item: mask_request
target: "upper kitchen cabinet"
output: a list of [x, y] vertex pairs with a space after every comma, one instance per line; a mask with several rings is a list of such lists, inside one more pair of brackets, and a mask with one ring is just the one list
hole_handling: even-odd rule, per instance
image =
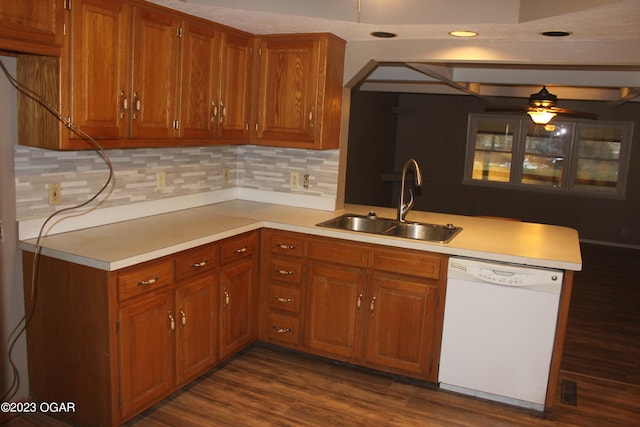
[[133, 14], [132, 67], [131, 116], [130, 138], [163, 139], [174, 137], [178, 126], [177, 118], [178, 100], [178, 80], [180, 19], [174, 12], [136, 5]]
[[220, 94], [217, 119], [218, 125], [217, 137], [226, 143], [244, 143], [248, 142], [250, 108], [251, 102], [251, 92], [253, 56], [253, 37], [239, 33], [224, 31], [222, 38], [222, 43], [220, 57]]
[[312, 149], [335, 149], [339, 146], [345, 41], [329, 34], [288, 35], [264, 36], [258, 40], [258, 52], [260, 64], [256, 107], [257, 111], [257, 121], [252, 141], [257, 144]]
[[38, 54], [53, 55], [59, 54], [62, 42], [64, 2], [60, 0], [2, 0], [0, 4], [0, 49]]
[[[84, 132], [95, 137], [119, 139], [128, 137], [130, 67], [129, 61], [130, 55], [131, 9], [127, 3], [116, 1], [94, 0], [75, 0], [71, 12], [70, 57], [70, 94], [72, 119]], [[71, 144], [89, 146], [79, 139], [78, 135], [70, 134]]]

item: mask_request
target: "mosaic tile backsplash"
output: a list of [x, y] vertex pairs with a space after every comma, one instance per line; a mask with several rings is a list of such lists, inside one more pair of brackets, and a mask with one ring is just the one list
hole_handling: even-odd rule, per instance
[[[215, 146], [207, 147], [163, 148], [107, 151], [113, 165], [115, 174], [115, 183], [107, 197], [103, 198], [99, 207], [109, 207], [237, 187], [288, 193], [298, 193], [310, 196], [335, 198], [337, 190], [339, 152], [335, 150], [322, 151], [253, 146]], [[15, 146], [16, 212], [18, 220], [45, 217], [57, 209], [49, 205], [48, 184], [56, 182], [61, 184], [61, 203], [58, 209], [84, 202], [102, 187], [108, 176], [106, 164], [98, 154], [92, 151], [59, 152], [20, 146]], [[290, 186], [290, 172], [299, 172], [301, 181], [305, 173], [310, 175], [310, 188]], [[165, 172], [166, 189], [160, 191], [156, 189], [156, 176], [158, 172]], [[229, 179], [225, 183], [223, 179], [223, 168], [229, 168]]]

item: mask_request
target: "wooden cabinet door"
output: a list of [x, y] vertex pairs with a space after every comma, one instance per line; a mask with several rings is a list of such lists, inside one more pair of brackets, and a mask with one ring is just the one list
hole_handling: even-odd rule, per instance
[[315, 126], [317, 97], [319, 57], [318, 41], [313, 39], [263, 39], [260, 45], [260, 76], [258, 100], [258, 122], [256, 138], [260, 140], [292, 141], [299, 142], [313, 142], [315, 138]]
[[309, 264], [309, 280], [307, 284], [307, 305], [305, 333], [305, 343], [307, 348], [328, 355], [336, 355], [345, 358], [359, 358], [361, 354], [361, 344], [362, 338], [361, 331], [363, 314], [366, 310], [365, 294], [366, 290], [366, 276], [363, 269]]
[[218, 67], [220, 34], [214, 26], [183, 20], [181, 87], [179, 137], [190, 138], [212, 139], [215, 135], [219, 108], [218, 103]]
[[229, 32], [224, 32], [220, 60], [220, 91], [218, 119], [218, 137], [228, 143], [239, 142], [247, 142], [250, 107], [252, 57], [252, 47], [253, 41], [251, 37]]
[[220, 307], [219, 358], [223, 359], [233, 354], [252, 342], [255, 338], [255, 314], [256, 310], [255, 299], [256, 266], [253, 257], [246, 260], [231, 264], [223, 269], [221, 273], [221, 279], [219, 287]]
[[134, 11], [132, 51], [133, 82], [131, 100], [131, 138], [170, 138], [176, 135], [174, 125], [177, 119], [177, 79], [179, 47], [178, 39], [179, 19], [176, 14], [145, 6], [135, 6]]
[[176, 316], [174, 309], [173, 292], [166, 292], [161, 294], [121, 308], [118, 313], [119, 331], [120, 378], [121, 414], [123, 418], [135, 413], [139, 410], [158, 400], [172, 390], [175, 382], [174, 377], [174, 363]]
[[[128, 61], [130, 33], [129, 6], [119, 1], [109, 2], [102, 0], [78, 0], [73, 3], [70, 35], [71, 41], [71, 102], [72, 120], [85, 132], [95, 138], [126, 138], [128, 134], [128, 113], [130, 70]], [[76, 134], [70, 132], [71, 138], [79, 138]]]
[[[48, 45], [61, 44], [62, 33], [59, 29], [62, 22], [61, 12], [64, 4], [56, 0], [2, 0], [0, 4], [0, 39], [6, 38], [7, 46], [19, 51], [33, 51], [29, 47], [25, 48], [25, 43], [33, 42], [39, 44]], [[0, 47], [4, 47], [6, 41], [0, 41]]]
[[217, 331], [217, 273], [208, 273], [194, 279], [185, 280], [177, 285], [176, 296], [177, 347], [176, 356], [176, 380], [179, 385], [187, 382], [208, 369], [214, 364], [216, 359]]
[[[428, 374], [433, 361], [431, 351], [435, 327], [436, 311], [437, 282], [421, 278], [380, 273], [374, 273], [366, 308], [367, 325], [366, 330], [365, 361], [375, 366], [389, 368], [408, 373], [416, 373], [423, 377]], [[435, 376], [424, 379], [436, 381]]]

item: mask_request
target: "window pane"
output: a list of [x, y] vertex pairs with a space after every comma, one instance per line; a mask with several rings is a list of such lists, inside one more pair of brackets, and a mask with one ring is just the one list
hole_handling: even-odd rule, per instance
[[567, 153], [571, 138], [570, 126], [565, 124], [557, 124], [546, 126], [536, 125], [532, 123], [527, 125], [527, 132], [525, 144], [525, 150], [522, 167], [521, 183], [528, 184], [556, 187], [561, 186], [564, 173], [565, 158]]
[[607, 127], [591, 127], [583, 126], [580, 131], [580, 135], [576, 176], [574, 184], [574, 188], [615, 192], [617, 190], [620, 155], [624, 133], [621, 128]]
[[512, 153], [513, 136], [515, 128], [514, 121], [492, 120], [478, 120], [474, 146], [472, 179], [477, 180], [504, 182], [509, 182], [510, 176]]

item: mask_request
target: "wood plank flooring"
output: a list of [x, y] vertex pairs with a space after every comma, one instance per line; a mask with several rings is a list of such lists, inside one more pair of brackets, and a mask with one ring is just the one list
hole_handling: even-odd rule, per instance
[[[127, 427], [273, 426], [573, 426], [640, 426], [639, 346], [638, 298], [640, 289], [639, 251], [584, 246], [584, 271], [576, 274], [561, 379], [577, 382], [577, 406], [561, 403], [559, 386], [553, 413], [548, 417], [533, 412], [437, 390], [390, 376], [382, 375], [321, 359], [257, 345], [236, 356], [128, 423]], [[40, 414], [10, 420], [7, 427], [61, 427], [65, 424]]]

